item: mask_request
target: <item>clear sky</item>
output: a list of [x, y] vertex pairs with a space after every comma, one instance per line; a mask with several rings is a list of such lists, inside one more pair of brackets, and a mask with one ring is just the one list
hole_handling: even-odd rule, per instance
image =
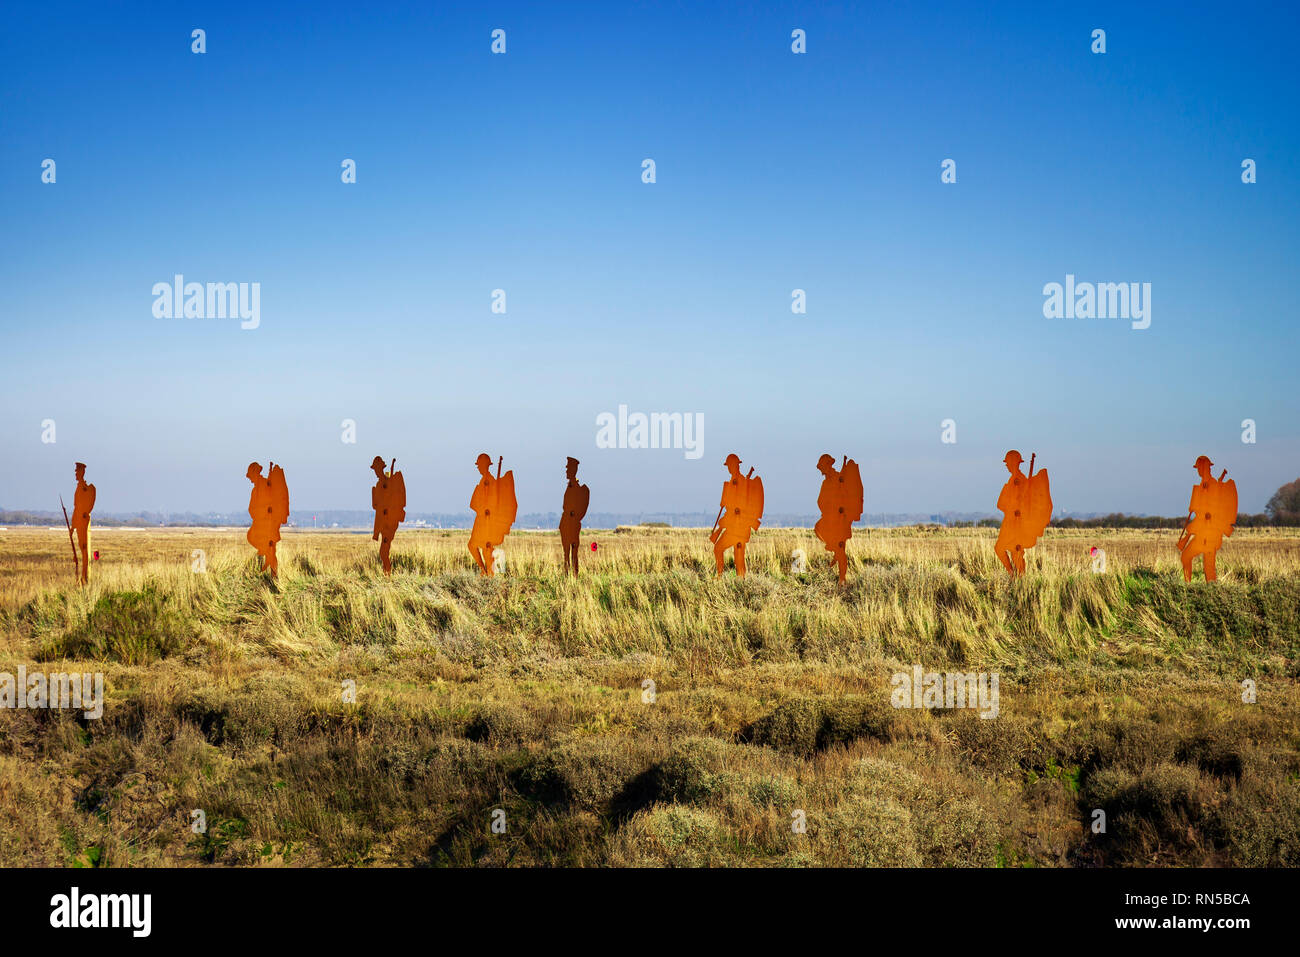
[[[296, 508], [368, 508], [372, 456], [398, 457], [414, 512], [466, 508], [482, 450], [515, 468], [521, 512], [559, 509], [565, 455], [579, 457], [594, 511], [706, 511], [716, 502], [728, 451], [763, 475], [771, 510], [814, 512], [819, 453], [850, 454], [862, 464], [868, 512], [993, 511], [1009, 447], [1049, 468], [1057, 510], [1182, 513], [1203, 451], [1238, 480], [1243, 511], [1258, 511], [1275, 488], [1300, 474], [1297, 304], [1300, 146], [1295, 4], [762, 4], [397, 4], [94, 4], [8, 5], [0, 32], [0, 507], [50, 509], [73, 487], [72, 461], [87, 461], [101, 511], [242, 509], [249, 460], [283, 462]], [[235, 319], [155, 319], [152, 287], [180, 272], [191, 282], [260, 282], [260, 327], [243, 331]], [[1070, 274], [1082, 281], [1151, 283], [1151, 327], [1136, 331], [1123, 319], [1045, 319], [1043, 287]], [[596, 416], [628, 409], [704, 414], [704, 452], [596, 448]], [[1241, 183], [1242, 159], [1256, 160], [1258, 183]], [[490, 52], [492, 29], [506, 30], [507, 53]], [[794, 288], [806, 289], [807, 314], [791, 313]], [[191, 53], [192, 29], [205, 29], [207, 53]], [[341, 183], [342, 160], [356, 160], [357, 183]], [[941, 162], [955, 160], [957, 183], [940, 183]], [[356, 420], [357, 444], [341, 442], [343, 419]], [[793, 29], [806, 30], [807, 53], [791, 53]], [[940, 442], [945, 418], [956, 420], [957, 443]], [[1093, 29], [1106, 30], [1106, 53], [1091, 53]], [[1256, 420], [1257, 443], [1240, 441], [1245, 418]], [[56, 160], [56, 183], [41, 182], [43, 159]], [[489, 309], [496, 288], [506, 290], [506, 314]], [[655, 160], [657, 182], [642, 183], [643, 159]], [[56, 442], [42, 443], [44, 419], [55, 420]]]

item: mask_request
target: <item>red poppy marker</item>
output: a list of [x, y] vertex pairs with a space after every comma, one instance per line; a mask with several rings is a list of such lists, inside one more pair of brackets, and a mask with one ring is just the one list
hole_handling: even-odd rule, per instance
[[592, 541], [590, 546], [592, 552], [596, 552], [598, 547], [596, 541]]

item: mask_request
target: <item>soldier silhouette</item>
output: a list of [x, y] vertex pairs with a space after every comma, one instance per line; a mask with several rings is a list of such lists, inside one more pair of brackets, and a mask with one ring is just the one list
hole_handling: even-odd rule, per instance
[[1000, 561], [1012, 576], [1024, 573], [1026, 569], [1025, 550], [1034, 546], [1050, 521], [1052, 509], [1048, 473], [1044, 468], [1035, 474], [1033, 468], [1035, 456], [1031, 456], [1029, 475], [1021, 474], [1020, 467], [1024, 459], [1018, 451], [1010, 450], [1003, 459], [1011, 478], [1004, 485], [998, 499], [997, 508], [1005, 514], [995, 545], [995, 551]]
[[566, 474], [567, 482], [563, 497], [562, 513], [559, 526], [566, 574], [578, 575], [578, 558], [581, 524], [589, 505], [590, 492], [588, 486], [579, 483], [577, 479], [578, 460], [570, 456], [566, 462]]
[[487, 453], [481, 453], [475, 461], [481, 477], [471, 498], [470, 508], [476, 512], [468, 547], [482, 574], [488, 576], [494, 575], [492, 552], [494, 548], [500, 546], [512, 525], [517, 513], [513, 471], [501, 475], [501, 461], [499, 457], [496, 477], [491, 474], [491, 459]]
[[288, 489], [283, 469], [271, 462], [269, 475], [264, 477], [260, 463], [254, 462], [249, 465], [246, 474], [252, 485], [248, 509], [252, 522], [246, 537], [262, 559], [262, 567], [274, 578], [278, 576], [278, 564], [276, 544], [281, 538], [281, 527], [287, 520], [290, 510]]
[[763, 489], [761, 477], [753, 477], [754, 468], [750, 468], [748, 475], [741, 475], [739, 470], [741, 461], [735, 453], [730, 453], [724, 463], [731, 476], [723, 485], [719, 514], [710, 533], [710, 540], [714, 545], [717, 576], [721, 576], [724, 569], [726, 549], [734, 547], [734, 556], [738, 578], [746, 574], [745, 549], [753, 532], [760, 526], [763, 509]]
[[817, 462], [817, 469], [825, 476], [816, 502], [822, 515], [814, 527], [814, 532], [823, 543], [826, 550], [832, 552], [841, 585], [847, 580], [847, 540], [851, 538], [853, 522], [861, 518], [863, 506], [863, 487], [857, 463], [844, 456], [840, 471], [834, 468], [833, 456], [824, 453]]
[[372, 507], [375, 512], [372, 540], [381, 541], [379, 553], [384, 575], [391, 575], [390, 549], [400, 524], [405, 518], [406, 493], [403, 474], [395, 470], [395, 458], [387, 474], [383, 457], [376, 456], [370, 465], [378, 480], [372, 488]]
[[1226, 468], [1216, 480], [1212, 475], [1213, 464], [1207, 456], [1201, 454], [1193, 465], [1202, 479], [1193, 489], [1189, 505], [1189, 516], [1178, 542], [1185, 581], [1191, 582], [1193, 575], [1192, 567], [1196, 555], [1203, 555], [1203, 568], [1206, 581], [1215, 581], [1217, 577], [1215, 559], [1224, 537], [1232, 534], [1237, 516], [1238, 499], [1235, 480], [1225, 480]]
[[[86, 464], [78, 462], [74, 464], [77, 484], [74, 494], [73, 513], [69, 523], [70, 530], [75, 532], [80, 551], [80, 561], [78, 578], [80, 583], [88, 584], [88, 549], [91, 514], [96, 500], [96, 487], [85, 482]], [[74, 560], [77, 553], [74, 549]]]

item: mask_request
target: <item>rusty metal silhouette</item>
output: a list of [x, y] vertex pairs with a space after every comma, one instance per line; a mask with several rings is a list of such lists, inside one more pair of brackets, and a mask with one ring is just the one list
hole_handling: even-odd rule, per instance
[[837, 568], [840, 584], [845, 583], [847, 572], [847, 541], [852, 537], [852, 524], [861, 518], [864, 501], [864, 491], [859, 468], [855, 461], [843, 456], [840, 470], [835, 469], [833, 457], [827, 453], [820, 457], [816, 467], [824, 476], [817, 502], [821, 517], [814, 526], [814, 532], [832, 554], [832, 560]]
[[716, 576], [722, 576], [725, 565], [725, 553], [728, 548], [734, 548], [734, 559], [738, 577], [745, 577], [745, 550], [753, 532], [760, 527], [764, 501], [764, 495], [761, 477], [753, 476], [754, 468], [750, 468], [747, 475], [740, 475], [741, 460], [734, 452], [727, 456], [724, 464], [731, 475], [723, 485], [719, 513], [710, 534], [710, 540], [714, 545]]
[[88, 584], [88, 552], [91, 516], [96, 498], [96, 487], [85, 482], [86, 465], [78, 461], [73, 468], [77, 483], [73, 498], [73, 510], [70, 518], [64, 505], [65, 523], [68, 527], [70, 544], [72, 544], [74, 531], [80, 551], [80, 561], [78, 564], [78, 545], [73, 545], [74, 569], [79, 584]]
[[1014, 576], [1024, 574], [1026, 568], [1025, 551], [1035, 545], [1050, 521], [1052, 510], [1048, 472], [1044, 469], [1034, 472], [1035, 454], [1031, 456], [1028, 477], [1019, 470], [1024, 459], [1018, 451], [1010, 450], [1003, 460], [1011, 476], [1003, 487], [996, 506], [1004, 515], [995, 545], [995, 552], [1008, 573]]
[[566, 485], [563, 497], [562, 510], [559, 527], [566, 574], [578, 575], [578, 559], [581, 525], [589, 506], [590, 492], [588, 486], [579, 483], [577, 479], [578, 460], [570, 456], [566, 461]]
[[467, 548], [484, 576], [494, 575], [493, 550], [502, 544], [516, 517], [517, 509], [513, 471], [501, 474], [502, 456], [498, 460], [496, 477], [491, 474], [491, 457], [486, 453], [481, 453], [475, 461], [481, 475], [471, 499], [470, 508], [476, 513]]
[[269, 475], [263, 476], [260, 463], [252, 462], [245, 473], [252, 484], [248, 509], [252, 522], [246, 536], [247, 540], [257, 551], [262, 563], [262, 569], [270, 574], [272, 578], [278, 577], [278, 562], [276, 544], [281, 538], [281, 527], [287, 520], [290, 512], [289, 497], [285, 475], [282, 467], [269, 463]]
[[1206, 581], [1217, 580], [1216, 556], [1225, 536], [1232, 536], [1238, 511], [1238, 499], [1235, 480], [1225, 480], [1226, 468], [1216, 480], [1212, 474], [1213, 464], [1207, 456], [1201, 454], [1193, 465], [1202, 480], [1193, 488], [1188, 509], [1188, 519], [1176, 546], [1180, 552], [1184, 578], [1188, 583], [1193, 579], [1193, 561], [1197, 555], [1203, 556], [1203, 569]]
[[387, 576], [391, 576], [390, 550], [400, 523], [405, 520], [406, 490], [402, 473], [395, 470], [395, 457], [386, 473], [384, 460], [378, 455], [372, 461], [371, 467], [378, 481], [372, 488], [372, 504], [375, 514], [372, 536], [372, 541], [380, 541], [379, 555], [383, 572]]

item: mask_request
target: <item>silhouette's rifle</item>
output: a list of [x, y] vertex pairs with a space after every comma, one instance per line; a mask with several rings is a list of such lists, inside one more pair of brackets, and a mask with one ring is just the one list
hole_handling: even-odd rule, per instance
[[73, 540], [73, 533], [66, 507], [60, 495], [60, 502], [69, 536], [70, 546], [74, 560], [74, 571], [80, 579], [79, 564], [79, 560], [75, 544]]
[[720, 504], [719, 512], [715, 519], [709, 535], [711, 542], [716, 540], [715, 535], [716, 529], [725, 508], [725, 504]]

